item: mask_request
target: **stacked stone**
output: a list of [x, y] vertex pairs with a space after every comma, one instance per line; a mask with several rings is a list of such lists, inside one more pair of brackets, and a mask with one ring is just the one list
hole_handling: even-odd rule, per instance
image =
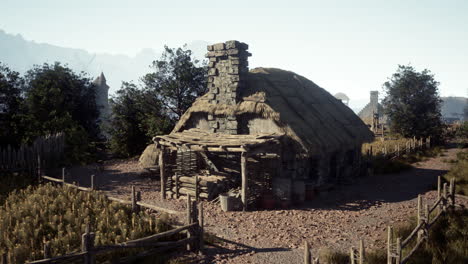
[[[245, 77], [248, 72], [248, 63], [247, 58], [252, 55], [247, 51], [249, 45], [234, 40], [208, 46], [208, 52], [206, 56], [209, 60], [208, 82], [209, 94], [209, 103], [214, 104], [236, 105], [240, 97], [240, 92], [245, 85]], [[211, 115], [207, 117], [213, 132], [232, 134], [238, 134], [238, 129], [237, 120], [235, 116], [213, 116]]]

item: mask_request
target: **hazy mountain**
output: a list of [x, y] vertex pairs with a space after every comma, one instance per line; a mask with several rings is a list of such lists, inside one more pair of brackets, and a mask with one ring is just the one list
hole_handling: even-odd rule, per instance
[[[120, 87], [122, 81], [136, 81], [142, 76], [150, 71], [149, 66], [155, 59], [159, 59], [163, 48], [162, 45], [157, 52], [150, 48], [143, 49], [133, 57], [125, 55], [114, 55], [103, 53], [91, 53], [82, 49], [66, 48], [48, 44], [25, 40], [20, 34], [12, 35], [0, 30], [0, 61], [13, 70], [23, 73], [32, 68], [33, 65], [38, 64], [60, 62], [67, 65], [76, 72], [84, 71], [90, 75], [93, 79], [103, 71], [105, 75], [112, 94]], [[194, 56], [198, 59], [203, 59], [206, 52], [206, 47], [209, 43], [205, 41], [193, 41], [186, 46], [193, 51]]]

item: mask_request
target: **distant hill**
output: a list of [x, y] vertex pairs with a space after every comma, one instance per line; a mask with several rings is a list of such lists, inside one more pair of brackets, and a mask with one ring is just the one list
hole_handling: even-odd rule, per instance
[[442, 105], [441, 109], [442, 115], [444, 118], [457, 118], [459, 119], [466, 120], [466, 117], [464, 117], [464, 108], [467, 106], [468, 102], [468, 98], [462, 97], [442, 97], [443, 102]]
[[[91, 53], [82, 49], [66, 48], [48, 44], [25, 40], [20, 34], [13, 35], [0, 30], [0, 62], [4, 63], [13, 70], [23, 73], [32, 68], [34, 64], [53, 63], [57, 61], [67, 65], [76, 72], [84, 71], [90, 75], [93, 79], [101, 73], [101, 71], [105, 73], [111, 94], [115, 92], [121, 85], [121, 81], [136, 81], [142, 76], [150, 71], [149, 66], [154, 60], [160, 58], [161, 52], [149, 48], [141, 50], [136, 56], [132, 57], [124, 55], [114, 55], [103, 53]], [[210, 43], [203, 41], [193, 41], [186, 46], [193, 51], [195, 57], [199, 59], [203, 59], [206, 52], [206, 46]], [[162, 52], [163, 45], [159, 48]]]

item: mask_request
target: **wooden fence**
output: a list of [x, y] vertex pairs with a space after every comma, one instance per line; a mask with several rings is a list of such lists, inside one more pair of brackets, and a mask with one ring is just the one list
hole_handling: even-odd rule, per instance
[[40, 137], [35, 140], [32, 145], [21, 145], [19, 149], [13, 149], [10, 145], [2, 149], [0, 147], [0, 171], [27, 171], [32, 174], [34, 174], [37, 167], [49, 167], [54, 165], [60, 161], [63, 157], [65, 146], [65, 137], [64, 133], [59, 133]]
[[[440, 217], [442, 215], [447, 212], [448, 208], [455, 209], [455, 180], [451, 178], [449, 187], [446, 182], [441, 187], [441, 178], [439, 175], [438, 180], [438, 198], [433, 205], [426, 204], [423, 206], [422, 196], [418, 194], [417, 213], [417, 225], [412, 231], [408, 237], [403, 240], [399, 237], [395, 238], [393, 232], [393, 227], [388, 226], [387, 249], [387, 264], [402, 264], [407, 263], [410, 258], [422, 244], [424, 242], [429, 240], [429, 230]], [[361, 264], [365, 263], [365, 252], [363, 240], [360, 240], [358, 249], [353, 247], [350, 250], [350, 264]], [[319, 264], [319, 259], [312, 259], [308, 244], [305, 242], [304, 263], [309, 264]], [[411, 242], [416, 239], [416, 244], [405, 257], [403, 254], [403, 249], [409, 247]], [[431, 218], [431, 214], [435, 212], [435, 216]]]
[[366, 155], [368, 160], [370, 160], [374, 157], [379, 156], [391, 160], [398, 158], [404, 154], [408, 154], [418, 151], [416, 150], [429, 149], [431, 146], [431, 138], [430, 137], [426, 138], [422, 138], [418, 140], [415, 138], [406, 140], [404, 146], [399, 143], [394, 144], [393, 148], [384, 145], [381, 149], [377, 149], [371, 145], [370, 147], [366, 149]]
[[[70, 261], [82, 259], [85, 264], [94, 264], [96, 255], [102, 253], [125, 249], [145, 248], [149, 249], [135, 256], [122, 258], [118, 263], [125, 263], [133, 261], [137, 258], [151, 255], [160, 252], [176, 248], [184, 247], [189, 251], [193, 251], [202, 253], [204, 248], [204, 243], [203, 239], [204, 229], [203, 209], [202, 204], [192, 200], [190, 195], [187, 196], [186, 225], [167, 231], [149, 236], [113, 245], [98, 246], [94, 246], [94, 234], [87, 225], [86, 232], [82, 234], [81, 245], [81, 251], [65, 255], [52, 257], [50, 254], [50, 248], [49, 243], [44, 243], [44, 259], [29, 262], [30, 264], [49, 263], [69, 263]], [[182, 213], [179, 212], [147, 204], [140, 202], [141, 193], [135, 191], [134, 185], [132, 188], [131, 201], [106, 196], [109, 200], [131, 205], [134, 212], [138, 212], [141, 206], [158, 211], [162, 211], [170, 213]], [[42, 179], [57, 183], [83, 191], [91, 191], [96, 189], [95, 180], [94, 175], [91, 175], [91, 187], [84, 187], [65, 182], [65, 171], [63, 168], [62, 173], [62, 179], [59, 179], [47, 176], [41, 176]], [[186, 234], [186, 238], [175, 241], [168, 241], [158, 242], [159, 240], [167, 238], [180, 233]], [[3, 254], [1, 261], [2, 264], [8, 264], [7, 254]]]

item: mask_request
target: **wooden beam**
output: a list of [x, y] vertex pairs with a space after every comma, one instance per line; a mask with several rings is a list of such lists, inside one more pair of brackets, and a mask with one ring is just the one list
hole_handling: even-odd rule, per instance
[[160, 173], [161, 191], [161, 195], [163, 200], [166, 199], [166, 180], [165, 173], [164, 154], [164, 148], [161, 148], [161, 150], [159, 154], [159, 161]]
[[248, 189], [247, 176], [248, 172], [247, 167], [247, 159], [248, 157], [247, 152], [242, 152], [241, 155], [241, 175], [242, 179], [241, 190], [241, 197], [244, 211], [247, 210], [247, 202], [248, 192], [247, 187]]

